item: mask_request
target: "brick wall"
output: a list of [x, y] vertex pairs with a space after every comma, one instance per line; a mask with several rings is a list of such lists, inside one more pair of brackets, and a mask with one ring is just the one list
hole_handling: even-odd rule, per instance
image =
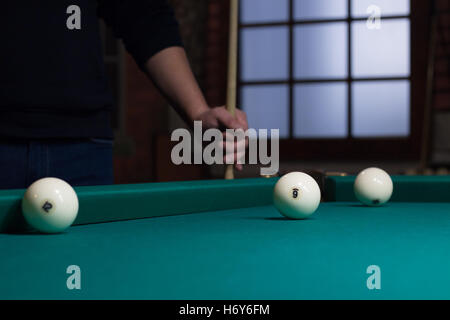
[[137, 66], [131, 56], [126, 55], [126, 103], [126, 133], [133, 141], [136, 147], [132, 155], [121, 155], [115, 156], [114, 162], [115, 172], [115, 182], [119, 184], [148, 182], [153, 180], [154, 154], [153, 156], [154, 142], [153, 136], [157, 132], [164, 129], [164, 124], [166, 121], [166, 111], [167, 105], [165, 101], [153, 85]]
[[450, 1], [446, 0], [439, 0], [437, 3], [437, 9], [442, 12], [439, 16], [439, 26], [436, 52], [435, 85], [434, 89], [435, 93], [434, 98], [434, 104], [435, 108], [440, 109], [450, 110], [450, 60], [449, 62], [450, 54]]
[[439, 0], [436, 2], [439, 13], [438, 34], [435, 61], [434, 90], [433, 101], [435, 110], [433, 122], [434, 127], [433, 134], [433, 150], [431, 159], [434, 166], [450, 166], [450, 2], [447, 0]]
[[226, 101], [227, 70], [228, 58], [228, 46], [229, 10], [229, 1], [223, 0], [211, 0], [208, 5], [207, 36], [206, 41], [205, 64], [205, 91], [207, 100], [210, 105], [217, 106], [224, 105]]

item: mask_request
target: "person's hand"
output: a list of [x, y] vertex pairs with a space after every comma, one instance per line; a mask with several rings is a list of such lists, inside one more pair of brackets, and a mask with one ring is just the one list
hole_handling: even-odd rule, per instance
[[246, 114], [242, 110], [236, 109], [234, 118], [229, 112], [225, 106], [210, 108], [199, 115], [193, 121], [202, 121], [203, 128], [208, 129], [215, 128], [224, 131], [224, 141], [223, 146], [225, 151], [230, 150], [234, 151], [230, 153], [225, 153], [224, 158], [225, 164], [232, 159], [237, 170], [242, 170], [242, 165], [237, 163], [237, 160], [245, 156], [245, 150], [248, 145], [248, 138], [242, 139], [234, 140], [234, 136], [227, 135], [225, 129], [235, 129], [233, 130], [242, 129], [245, 133], [248, 128], [248, 124]]

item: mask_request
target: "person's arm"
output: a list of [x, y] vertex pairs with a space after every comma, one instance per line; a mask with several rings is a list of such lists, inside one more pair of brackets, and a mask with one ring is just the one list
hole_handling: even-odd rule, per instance
[[[174, 16], [173, 10], [166, 0], [98, 0], [98, 14], [113, 31], [116, 37], [123, 39], [126, 49], [134, 58], [139, 67], [148, 74], [151, 79], [187, 123], [192, 126], [194, 121], [202, 121], [204, 128], [236, 129], [240, 128], [247, 131], [247, 121], [244, 113], [236, 109], [236, 117], [232, 117], [225, 107], [210, 108], [207, 104], [203, 95], [193, 75], [184, 51], [179, 31], [179, 26]], [[240, 156], [236, 153], [232, 156], [236, 159]], [[241, 169], [240, 164], [236, 168]]]
[[180, 47], [171, 47], [161, 51], [147, 61], [146, 66], [146, 71], [151, 79], [173, 106], [188, 123], [196, 119], [200, 114], [206, 112], [209, 108], [201, 91], [193, 75], [186, 56], [184, 49]]
[[[161, 51], [148, 60], [145, 67], [150, 78], [188, 124], [192, 126], [194, 121], [202, 121], [203, 127], [208, 128], [237, 129], [243, 129], [244, 131], [248, 129], [246, 114], [237, 108], [235, 118], [230, 114], [224, 106], [220, 107], [210, 108], [207, 104], [189, 65], [184, 49], [180, 47], [171, 47]], [[236, 165], [236, 169], [241, 169], [242, 165]], [[235, 154], [234, 156], [235, 160], [239, 155]]]

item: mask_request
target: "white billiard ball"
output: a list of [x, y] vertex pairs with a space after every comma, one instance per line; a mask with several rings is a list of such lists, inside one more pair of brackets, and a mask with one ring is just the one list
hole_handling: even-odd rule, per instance
[[389, 201], [392, 195], [393, 191], [393, 183], [391, 178], [388, 173], [381, 169], [377, 168], [368, 168], [359, 173], [354, 183], [354, 192], [357, 199], [364, 204], [370, 206], [381, 206]]
[[304, 219], [312, 215], [317, 209], [321, 200], [321, 192], [318, 184], [312, 177], [304, 173], [298, 172], [291, 172], [281, 177], [275, 185], [273, 199], [275, 206], [281, 214], [290, 219]]
[[44, 178], [35, 182], [27, 189], [22, 201], [22, 212], [27, 222], [35, 229], [43, 233], [59, 233], [67, 229], [75, 220], [78, 214], [79, 204], [77, 194], [71, 186], [63, 180], [55, 178]]

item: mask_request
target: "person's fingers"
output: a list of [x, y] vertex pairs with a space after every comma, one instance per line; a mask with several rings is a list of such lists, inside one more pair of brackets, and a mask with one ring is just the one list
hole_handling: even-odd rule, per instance
[[214, 108], [213, 112], [218, 122], [220, 122], [225, 128], [232, 129], [237, 129], [241, 128], [241, 125], [237, 118], [233, 117], [226, 109], [225, 107], [221, 107], [217, 108]]
[[237, 150], [245, 150], [247, 147], [249, 143], [248, 137], [244, 136], [243, 134], [238, 136], [226, 132], [222, 134], [224, 137], [222, 146], [223, 146], [229, 150], [233, 151], [233, 152]]
[[239, 109], [237, 109], [236, 112], [236, 117], [241, 126], [241, 127], [244, 131], [248, 130], [248, 122], [247, 118], [246, 113]]
[[207, 112], [209, 113], [203, 115], [199, 120], [202, 122], [202, 126], [206, 129], [219, 128], [220, 125], [218, 120], [214, 114], [213, 116], [211, 112]]
[[245, 156], [246, 152], [246, 150], [242, 148], [232, 151], [226, 151], [225, 149], [224, 155], [226, 156], [230, 155], [234, 155], [235, 158], [241, 159]]
[[225, 141], [225, 140], [217, 142], [219, 148], [225, 151], [223, 152], [225, 153], [231, 153], [242, 152], [246, 150], [248, 145], [248, 141], [246, 139], [237, 142], [233, 141]]
[[236, 140], [234, 139], [240, 140], [244, 140], [247, 136], [246, 137], [246, 133], [243, 129], [239, 128], [237, 129], [225, 130], [223, 133], [224, 140], [231, 141]]
[[229, 156], [233, 156], [233, 159], [236, 161], [244, 159], [246, 154], [246, 150], [244, 142], [236, 143], [228, 142], [230, 143], [225, 143], [224, 150], [223, 148], [225, 157]]
[[244, 164], [245, 156], [245, 152], [240, 152], [236, 153], [232, 153], [226, 154], [223, 158], [225, 164], [237, 164], [241, 165]]
[[245, 133], [248, 128], [247, 116], [242, 110], [236, 109], [234, 118], [225, 107], [215, 107], [209, 115], [203, 119], [207, 127], [221, 127], [227, 129], [241, 130], [241, 132], [230, 133], [225, 130], [223, 133], [223, 140], [219, 142], [219, 146], [224, 152], [223, 161], [227, 164], [234, 164], [235, 168], [240, 171], [243, 170], [243, 165], [245, 158], [246, 152], [249, 142], [249, 140]]
[[248, 137], [246, 137], [243, 139], [237, 139], [237, 142], [234, 138], [234, 136], [226, 135], [226, 133], [223, 133], [224, 140], [218, 142], [219, 146], [219, 148], [226, 150], [230, 150], [233, 152], [237, 151], [239, 149], [245, 150], [247, 149], [249, 145], [249, 141], [250, 141]]
[[246, 155], [245, 151], [238, 151], [235, 155], [236, 163], [239, 164], [244, 164], [245, 162], [245, 155]]
[[244, 141], [245, 147], [246, 149], [249, 145], [249, 138], [247, 137], [245, 137]]
[[217, 128], [220, 126], [219, 121], [215, 118], [213, 117], [209, 117], [202, 121], [204, 127], [208, 129]]
[[202, 121], [204, 126], [208, 128], [219, 128], [221, 127], [225, 129], [241, 129], [244, 131], [248, 130], [248, 123], [246, 113], [239, 109], [235, 109], [235, 114], [234, 118], [225, 106], [213, 108], [208, 114], [202, 116], [199, 120]]

